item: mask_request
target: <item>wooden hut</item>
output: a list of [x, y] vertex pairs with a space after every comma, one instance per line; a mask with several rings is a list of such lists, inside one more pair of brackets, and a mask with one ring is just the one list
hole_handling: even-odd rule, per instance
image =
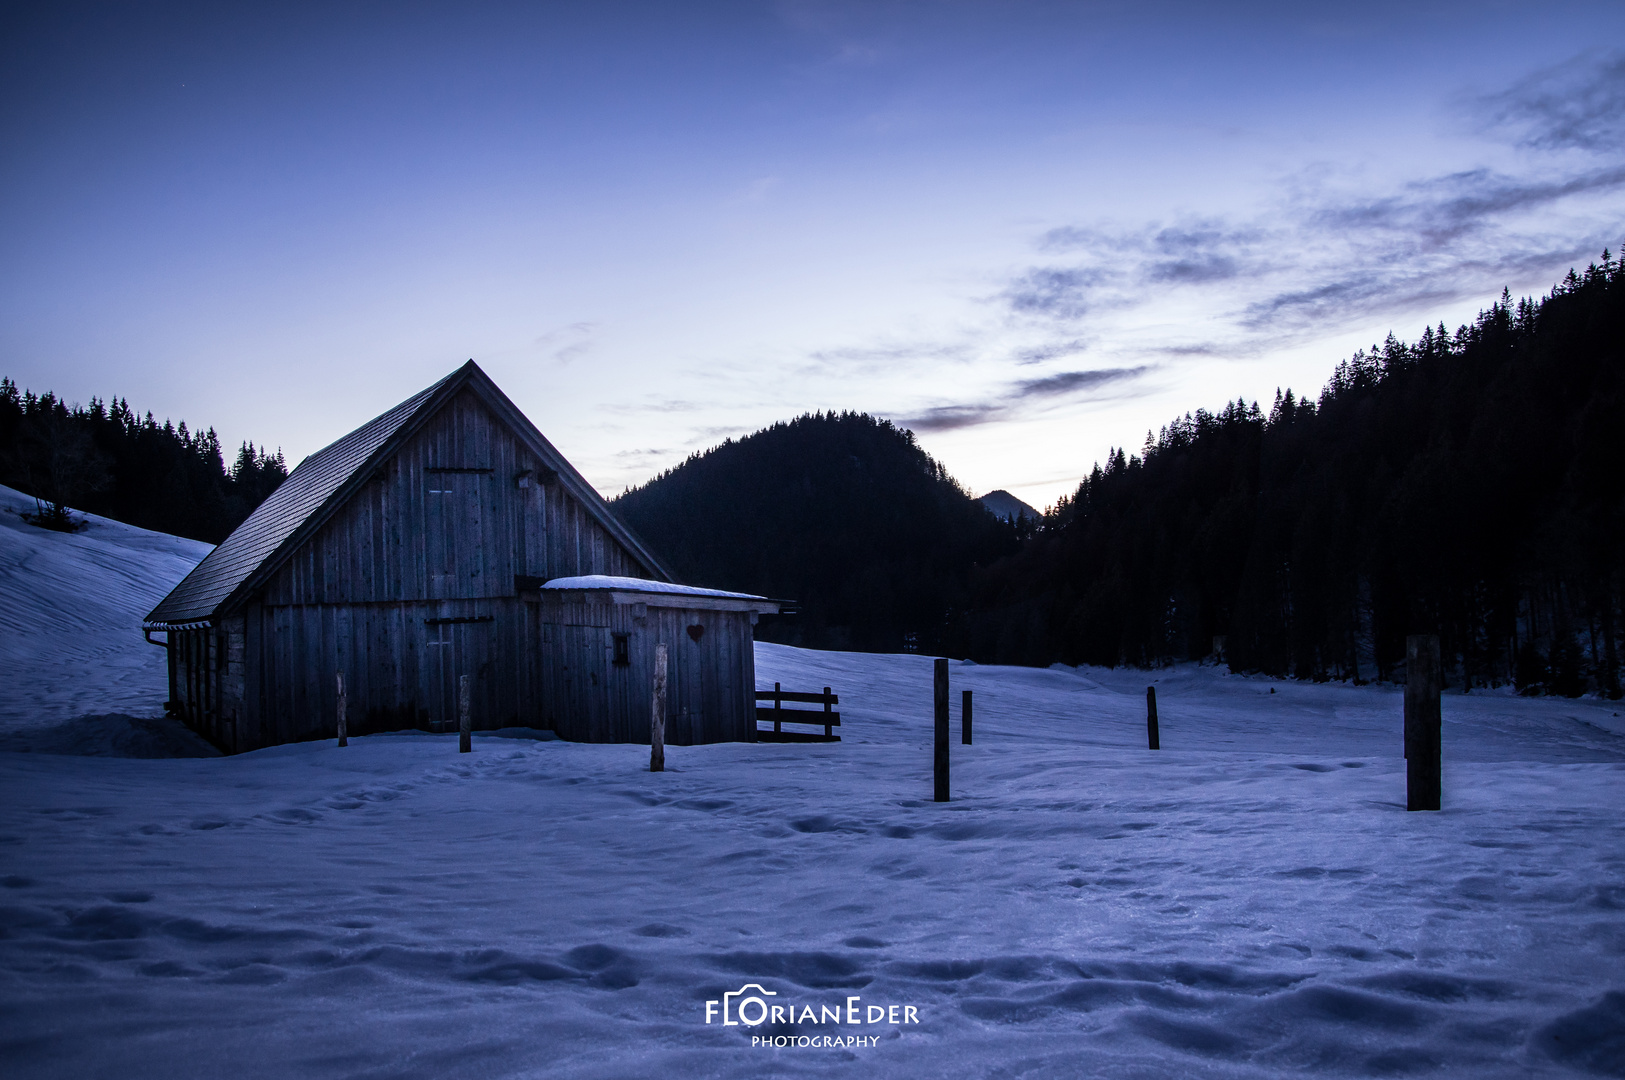
[[[689, 725], [667, 736], [672, 742], [754, 738], [754, 724], [734, 720], [754, 691], [751, 612], [778, 610], [770, 600], [677, 587], [659, 561], [476, 364], [471, 363], [306, 459], [271, 496], [148, 615], [143, 630], [166, 635], [171, 711], [228, 753], [336, 734], [339, 675], [346, 686], [348, 728], [354, 734], [408, 728], [447, 730], [456, 726], [459, 677], [470, 676], [475, 727], [556, 727], [564, 737], [605, 741], [648, 740], [647, 650], [681, 622], [682, 641], [669, 641], [674, 681], [683, 688], [669, 712], [689, 711]], [[599, 576], [622, 584], [550, 589], [553, 580]], [[682, 597], [680, 607], [657, 597]]]
[[752, 628], [759, 612], [778, 612], [778, 604], [761, 597], [626, 577], [590, 575], [521, 583], [521, 597], [536, 605], [540, 635], [538, 684], [544, 721], [564, 738], [598, 742], [648, 742], [650, 737], [650, 696], [657, 644], [667, 644], [668, 670], [665, 741], [678, 745], [725, 741], [756, 741], [756, 724]]

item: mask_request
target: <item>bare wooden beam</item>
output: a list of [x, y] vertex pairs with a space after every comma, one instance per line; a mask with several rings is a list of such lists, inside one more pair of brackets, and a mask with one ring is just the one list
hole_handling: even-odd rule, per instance
[[471, 696], [470, 677], [462, 674], [459, 678], [459, 753], [471, 753]]
[[650, 772], [664, 771], [664, 750], [668, 660], [668, 648], [665, 642], [656, 644], [653, 681], [651, 725], [651, 745]]
[[1155, 691], [1154, 687], [1147, 687], [1147, 713], [1148, 745], [1151, 750], [1160, 750], [1159, 727]]
[[341, 747], [347, 746], [347, 699], [343, 672], [337, 672], [336, 676], [337, 684], [337, 745]]
[[949, 679], [948, 662], [946, 658], [937, 658], [934, 662], [934, 709], [935, 731], [934, 764], [934, 801], [944, 802], [949, 800]]
[[1407, 680], [1404, 702], [1404, 741], [1407, 764], [1407, 810], [1440, 810], [1441, 788], [1441, 671], [1439, 638], [1435, 635], [1412, 635], [1407, 638]]

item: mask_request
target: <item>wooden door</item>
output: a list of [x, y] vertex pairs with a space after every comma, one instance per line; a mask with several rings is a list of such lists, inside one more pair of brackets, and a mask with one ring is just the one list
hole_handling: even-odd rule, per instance
[[569, 727], [587, 741], [600, 742], [614, 741], [608, 709], [608, 667], [612, 645], [609, 628], [604, 626], [567, 624], [561, 627], [561, 655], [562, 699], [570, 718]]
[[431, 731], [456, 731], [459, 724], [459, 679], [466, 674], [470, 679], [471, 716], [475, 728], [485, 727], [485, 711], [488, 705], [483, 677], [487, 666], [491, 621], [446, 621], [432, 620], [425, 628], [427, 635], [426, 652], [428, 668]]

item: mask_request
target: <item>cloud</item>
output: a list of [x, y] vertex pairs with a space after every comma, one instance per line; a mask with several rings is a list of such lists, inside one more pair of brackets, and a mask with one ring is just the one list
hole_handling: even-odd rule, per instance
[[1625, 54], [1617, 53], [1591, 62], [1573, 61], [1535, 73], [1503, 92], [1480, 99], [1478, 103], [1490, 127], [1512, 131], [1520, 145], [1540, 149], [1575, 149], [1617, 154], [1625, 145]]
[[1139, 377], [1150, 369], [1147, 365], [1130, 368], [1118, 368], [1065, 372], [1017, 383], [1010, 394], [1012, 398], [1048, 397], [1068, 394], [1081, 390], [1090, 389], [1110, 383]]
[[705, 426], [693, 430], [684, 444], [690, 446], [702, 443], [714, 443], [718, 440], [746, 435], [752, 431], [751, 427], [736, 425]]
[[1087, 343], [1074, 338], [1073, 340], [1017, 349], [1013, 354], [1014, 361], [1019, 365], [1025, 366], [1037, 364], [1078, 354], [1087, 350]]
[[840, 347], [815, 351], [808, 354], [809, 359], [820, 362], [839, 364], [853, 362], [867, 364], [876, 362], [887, 363], [918, 359], [965, 359], [967, 350], [964, 345], [927, 342], [909, 343], [886, 343], [869, 346]]
[[1074, 268], [1042, 267], [1029, 270], [1012, 284], [1005, 293], [1011, 308], [1018, 312], [1067, 319], [1079, 318], [1090, 311], [1090, 291], [1105, 281], [1108, 276], [1104, 271], [1080, 267]]
[[699, 403], [676, 399], [649, 398], [637, 403], [621, 403], [617, 402], [603, 403], [598, 406], [599, 411], [614, 414], [675, 413], [700, 411], [708, 407]]
[[[1012, 275], [1001, 296], [1013, 316], [1067, 323], [1088, 313], [1095, 339], [1121, 338], [1103, 320], [1104, 313], [1146, 309], [1144, 337], [1169, 333], [1158, 326], [1188, 328], [1191, 310], [1200, 312], [1206, 355], [1248, 356], [1386, 313], [1408, 314], [1553, 274], [1620, 242], [1618, 194], [1625, 190], [1625, 53], [1539, 72], [1499, 94], [1468, 103], [1484, 129], [1525, 148], [1545, 151], [1521, 164], [1451, 170], [1373, 191], [1349, 190], [1354, 177], [1338, 175], [1323, 167], [1305, 170], [1278, 189], [1275, 205], [1253, 215], [1190, 217], [1139, 224], [1070, 224], [1043, 231], [1033, 246], [1045, 261]], [[1175, 355], [1177, 347], [1144, 340], [1129, 348], [1114, 340], [1116, 355]], [[1179, 290], [1181, 311], [1166, 312], [1171, 290]], [[1549, 151], [1586, 150], [1586, 158]]]
[[1390, 275], [1377, 271], [1357, 274], [1310, 288], [1283, 292], [1249, 304], [1244, 309], [1240, 324], [1250, 329], [1264, 328], [1283, 322], [1305, 325], [1345, 320], [1352, 312], [1362, 311], [1379, 301], [1382, 307], [1396, 307], [1408, 310], [1458, 299], [1458, 289], [1431, 283], [1432, 277], [1411, 275]]
[[984, 424], [1001, 418], [1007, 410], [1003, 405], [992, 403], [943, 406], [929, 409], [922, 413], [899, 420], [901, 426], [923, 432], [947, 431]]
[[591, 337], [598, 325], [591, 322], [575, 322], [538, 336], [531, 345], [562, 366], [593, 349]]
[[1039, 236], [1036, 249], [1047, 254], [1073, 256], [1073, 265], [1049, 265], [1028, 269], [1015, 278], [1000, 296], [1016, 314], [1066, 321], [1105, 310], [1137, 306], [1146, 301], [1150, 285], [1196, 286], [1261, 275], [1270, 265], [1261, 255], [1275, 236], [1255, 224], [1210, 217], [1190, 217], [1170, 223], [1150, 223], [1132, 228], [1068, 226], [1052, 229]]
[[922, 432], [946, 431], [1013, 419], [1017, 416], [1021, 405], [1034, 401], [1071, 396], [1113, 383], [1137, 379], [1152, 369], [1149, 364], [1136, 367], [1064, 372], [1039, 378], [1019, 381], [1009, 385], [989, 401], [938, 406], [899, 420], [903, 426]]
[[1571, 196], [1610, 191], [1625, 187], [1625, 164], [1588, 170], [1557, 180], [1526, 180], [1485, 169], [1461, 172], [1408, 184], [1396, 195], [1321, 208], [1311, 215], [1318, 225], [1327, 230], [1349, 229], [1403, 233], [1425, 242], [1418, 246], [1437, 248], [1479, 231], [1505, 214], [1545, 207]]

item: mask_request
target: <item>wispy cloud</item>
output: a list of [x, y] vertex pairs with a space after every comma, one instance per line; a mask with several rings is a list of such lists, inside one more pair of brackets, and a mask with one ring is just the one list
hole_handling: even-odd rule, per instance
[[1150, 364], [1134, 367], [1062, 372], [1047, 376], [1014, 382], [995, 392], [988, 401], [947, 404], [929, 408], [899, 420], [902, 425], [918, 431], [933, 432], [952, 430], [1012, 419], [1021, 414], [1023, 406], [1049, 399], [1086, 397], [1089, 392], [1111, 384], [1136, 380], [1151, 370]]
[[1411, 183], [1393, 195], [1318, 208], [1307, 215], [1310, 221], [1326, 231], [1353, 230], [1357, 236], [1381, 232], [1396, 234], [1404, 246], [1419, 250], [1440, 249], [1494, 225], [1505, 215], [1549, 206], [1571, 196], [1611, 191], [1625, 187], [1625, 164], [1585, 170], [1556, 180], [1523, 179], [1481, 168]]
[[1017, 383], [1012, 389], [1010, 397], [1014, 399], [1038, 398], [1072, 394], [1078, 391], [1091, 389], [1111, 383], [1139, 377], [1148, 371], [1149, 367], [1143, 365], [1131, 368], [1118, 368], [1065, 372]]
[[1012, 354], [1012, 358], [1016, 364], [1023, 366], [1039, 364], [1080, 354], [1088, 350], [1088, 346], [1083, 340], [1075, 339], [1053, 342], [1041, 345], [1017, 348]]
[[[1205, 304], [1202, 355], [1247, 355], [1389, 313], [1406, 314], [1446, 305], [1583, 260], [1605, 244], [1618, 244], [1619, 215], [1596, 201], [1625, 193], [1625, 54], [1539, 72], [1502, 93], [1465, 103], [1479, 127], [1527, 150], [1584, 150], [1584, 154], [1527, 154], [1521, 165], [1464, 169], [1413, 179], [1383, 192], [1349, 190], [1355, 181], [1320, 169], [1306, 170], [1279, 188], [1274, 205], [1251, 217], [1194, 217], [1134, 226], [1073, 224], [1047, 230], [1034, 243], [1044, 262], [1013, 274], [998, 297], [1011, 317], [1061, 332], [1104, 311], [1158, 310], [1177, 296]], [[1174, 355], [1187, 343], [1138, 341], [1132, 349], [1102, 330], [1106, 352]], [[1168, 318], [1169, 336], [1189, 332], [1189, 323]]]
[[1004, 405], [993, 403], [940, 406], [924, 410], [916, 415], [898, 419], [901, 426], [923, 432], [936, 432], [953, 430], [985, 424], [1001, 418], [1007, 410]]
[[611, 402], [600, 404], [597, 409], [602, 412], [621, 415], [629, 415], [653, 413], [662, 414], [704, 411], [708, 406], [696, 402], [685, 400], [653, 398], [646, 398], [642, 401], [629, 403], [619, 402]]
[[568, 364], [573, 360], [589, 352], [593, 347], [592, 337], [598, 325], [591, 322], [574, 322], [537, 337], [532, 343], [532, 347], [542, 352], [544, 356], [562, 365]]
[[1104, 269], [1083, 267], [1037, 267], [1026, 272], [1011, 285], [1005, 294], [1012, 309], [1020, 313], [1041, 315], [1064, 319], [1076, 319], [1091, 311], [1090, 295], [1093, 290], [1109, 280], [1110, 276]]
[[881, 342], [871, 345], [829, 348], [807, 353], [803, 374], [827, 374], [880, 373], [916, 363], [967, 362], [978, 357], [977, 342], [968, 336], [956, 341], [923, 341]]
[[[925, 387], [948, 382], [982, 389], [947, 394], [892, 413], [894, 421], [925, 434], [1022, 421], [1084, 403], [1159, 393], [1170, 380], [1150, 377], [1200, 361], [1253, 359], [1337, 335], [1379, 319], [1420, 316], [1419, 322], [1506, 285], [1525, 289], [1619, 242], [1625, 187], [1625, 55], [1538, 73], [1501, 94], [1464, 102], [1469, 127], [1495, 135], [1494, 166], [1444, 169], [1374, 186], [1360, 171], [1316, 163], [1279, 182], [1251, 212], [1168, 215], [1158, 219], [1064, 223], [1036, 235], [1029, 263], [994, 276], [982, 293], [984, 318], [929, 340], [888, 340], [808, 353], [797, 372], [836, 387], [877, 376], [899, 385], [929, 372]], [[946, 364], [956, 368], [950, 380], [938, 377]]]
[[1567, 63], [1537, 72], [1503, 92], [1483, 98], [1478, 102], [1490, 127], [1511, 131], [1520, 145], [1541, 149], [1574, 149], [1618, 154], [1625, 145], [1625, 54], [1616, 53], [1593, 63]]

